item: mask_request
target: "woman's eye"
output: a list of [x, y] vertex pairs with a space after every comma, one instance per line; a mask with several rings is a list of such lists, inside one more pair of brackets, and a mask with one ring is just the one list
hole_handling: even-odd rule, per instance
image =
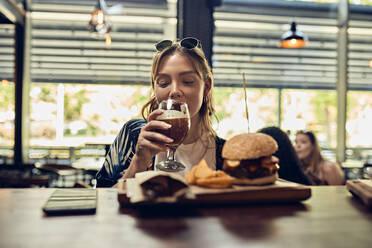
[[167, 86], [169, 83], [164, 81], [160, 81], [157, 83], [159, 87], [163, 87], [163, 88]]
[[186, 85], [190, 85], [194, 83], [194, 81], [190, 80], [186, 81], [184, 81], [185, 86]]

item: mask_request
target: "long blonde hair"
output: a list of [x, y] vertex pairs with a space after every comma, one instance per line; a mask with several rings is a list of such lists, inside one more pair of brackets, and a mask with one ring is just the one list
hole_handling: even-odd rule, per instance
[[207, 94], [203, 97], [203, 101], [199, 113], [201, 124], [202, 133], [206, 132], [213, 136], [216, 136], [216, 133], [212, 127], [212, 116], [214, 116], [218, 121], [215, 111], [213, 100], [213, 78], [211, 70], [207, 60], [204, 53], [201, 48], [196, 47], [191, 49], [186, 48], [181, 46], [178, 42], [173, 42], [173, 44], [161, 51], [156, 53], [153, 58], [151, 74], [151, 93], [150, 98], [144, 105], [141, 110], [142, 116], [146, 121], [150, 113], [158, 108], [158, 103], [154, 93], [155, 79], [158, 72], [159, 66], [162, 60], [171, 55], [177, 53], [181, 54], [187, 57], [192, 63], [191, 63], [195, 70], [198, 75], [205, 83], [209, 81], [211, 82], [211, 87]]

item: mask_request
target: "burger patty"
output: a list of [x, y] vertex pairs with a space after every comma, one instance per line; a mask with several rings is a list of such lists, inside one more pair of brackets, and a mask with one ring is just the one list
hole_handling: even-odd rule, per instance
[[245, 160], [241, 160], [239, 166], [234, 167], [228, 166], [226, 159], [224, 162], [224, 171], [231, 176], [238, 178], [247, 178], [251, 179], [264, 177], [273, 175], [277, 170], [278, 172], [277, 158], [273, 156], [266, 156], [268, 157], [263, 157], [256, 159]]

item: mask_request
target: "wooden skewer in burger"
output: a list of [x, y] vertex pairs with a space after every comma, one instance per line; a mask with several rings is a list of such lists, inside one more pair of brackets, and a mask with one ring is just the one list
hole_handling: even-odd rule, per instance
[[278, 148], [277, 142], [270, 136], [262, 133], [250, 133], [249, 128], [249, 118], [246, 91], [246, 82], [245, 75], [243, 72], [243, 84], [245, 104], [245, 108], [248, 127], [248, 133], [239, 134], [226, 141], [222, 150], [222, 156], [224, 160], [223, 170], [228, 174], [234, 178], [234, 184], [261, 185], [274, 183], [278, 179], [279, 159], [271, 154], [276, 152]]

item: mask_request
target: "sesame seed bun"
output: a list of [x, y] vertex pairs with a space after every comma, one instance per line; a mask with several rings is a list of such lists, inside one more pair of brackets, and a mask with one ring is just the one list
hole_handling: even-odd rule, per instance
[[226, 141], [223, 147], [222, 153], [222, 157], [226, 159], [233, 160], [238, 160], [255, 159], [260, 157], [267, 156], [271, 155], [277, 151], [278, 147], [277, 143], [271, 136], [261, 133], [245, 133], [237, 135]]

